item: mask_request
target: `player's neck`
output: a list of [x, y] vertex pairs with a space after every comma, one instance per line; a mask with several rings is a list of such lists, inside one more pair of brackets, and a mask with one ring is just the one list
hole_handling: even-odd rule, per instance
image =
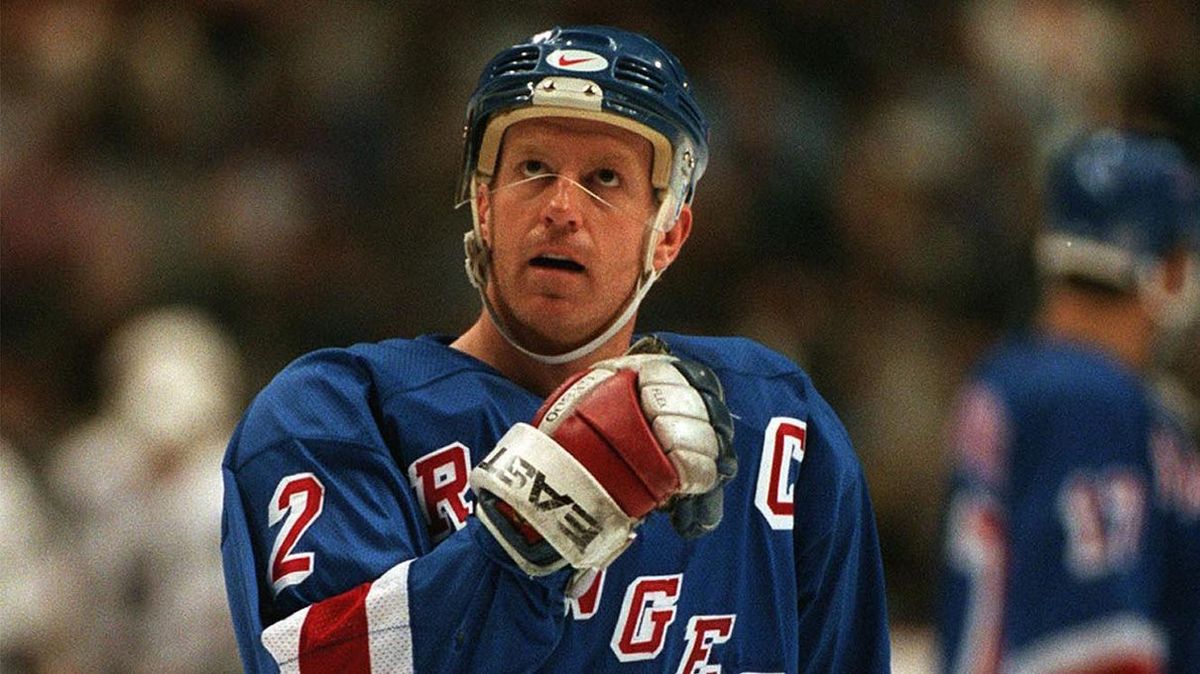
[[1154, 329], [1152, 321], [1135, 296], [1112, 295], [1081, 290], [1066, 286], [1057, 286], [1047, 292], [1040, 315], [1040, 325], [1046, 332], [1065, 339], [1087, 343], [1105, 350], [1136, 370], [1145, 370], [1151, 358]]
[[622, 355], [629, 345], [633, 329], [633, 321], [597, 350], [574, 361], [556, 365], [546, 364], [533, 359], [517, 350], [502, 336], [484, 312], [471, 327], [452, 343], [451, 347], [464, 352], [490, 365], [521, 386], [545, 397], [573, 374], [601, 360]]

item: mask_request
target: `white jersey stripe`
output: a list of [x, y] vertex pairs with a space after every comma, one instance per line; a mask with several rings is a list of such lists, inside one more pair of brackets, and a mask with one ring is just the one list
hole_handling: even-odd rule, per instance
[[407, 578], [411, 559], [394, 567], [373, 583], [366, 597], [366, 604], [371, 670], [373, 674], [407, 674], [414, 671], [413, 661], [412, 633], [410, 625]]
[[1133, 614], [1123, 614], [1114, 616], [1061, 632], [1041, 640], [1009, 660], [1004, 668], [1005, 674], [1038, 674], [1056, 672], [1081, 671], [1091, 665], [1125, 660], [1161, 664], [1166, 663], [1167, 651], [1166, 638], [1160, 628], [1144, 618]]
[[263, 631], [261, 638], [263, 645], [280, 666], [280, 674], [299, 674], [299, 648], [301, 629], [311, 607], [305, 607], [285, 619], [270, 626]]

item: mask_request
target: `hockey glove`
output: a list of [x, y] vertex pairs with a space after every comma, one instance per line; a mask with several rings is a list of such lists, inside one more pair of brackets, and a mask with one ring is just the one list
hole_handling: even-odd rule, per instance
[[[471, 483], [478, 496], [478, 517], [522, 569], [533, 575], [543, 575], [568, 565], [579, 569], [604, 568], [629, 545], [640, 522], [654, 509], [672, 508], [672, 522], [696, 536], [716, 526], [720, 518], [720, 497], [709, 497], [737, 470], [730, 443], [733, 428], [710, 369], [663, 354], [639, 353], [601, 362], [565, 382], [547, 400], [530, 425], [517, 423], [497, 444], [496, 448], [471, 472]], [[680, 505], [701, 501], [705, 507], [685, 506]]]
[[[735, 477], [737, 470], [737, 457], [732, 443], [734, 430], [732, 418], [725, 404], [722, 386], [712, 370], [697, 362], [679, 360], [674, 364], [700, 396], [718, 447], [715, 459], [715, 482], [706, 490], [683, 490], [664, 507], [675, 530], [684, 538], [696, 538], [716, 528], [723, 517], [723, 486]], [[652, 336], [640, 338], [627, 353], [670, 354], [669, 347], [661, 340]], [[688, 455], [671, 452], [675, 433], [660, 433], [656, 426], [656, 434], [678, 468]], [[704, 444], [711, 441], [705, 430], [693, 427], [690, 432], [704, 434]], [[651, 410], [646, 409], [647, 416], [654, 414]]]

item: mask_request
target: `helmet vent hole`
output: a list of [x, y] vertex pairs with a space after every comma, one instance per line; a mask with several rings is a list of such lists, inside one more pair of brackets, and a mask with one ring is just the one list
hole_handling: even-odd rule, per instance
[[703, 124], [703, 115], [693, 103], [687, 98], [682, 96], [677, 99], [680, 106], [684, 111], [686, 115], [690, 117], [694, 124], [701, 125]]
[[666, 82], [653, 66], [628, 57], [621, 57], [615, 62], [614, 75], [616, 79], [628, 82], [660, 94], [664, 92], [666, 87]]
[[492, 77], [533, 70], [537, 66], [540, 54], [536, 48], [526, 48], [528, 49], [517, 50], [507, 57], [495, 63], [492, 69]]

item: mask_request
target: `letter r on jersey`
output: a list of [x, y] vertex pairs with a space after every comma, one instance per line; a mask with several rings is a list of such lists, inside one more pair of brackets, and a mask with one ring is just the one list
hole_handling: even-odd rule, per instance
[[772, 528], [778, 530], [792, 530], [794, 520], [794, 481], [797, 473], [790, 468], [793, 461], [799, 466], [805, 455], [807, 424], [797, 419], [785, 417], [773, 417], [767, 426], [756, 484], [755, 504]]
[[464, 526], [473, 509], [473, 503], [468, 502], [465, 497], [469, 487], [470, 462], [468, 447], [457, 442], [441, 448], [422, 457], [409, 466], [408, 473], [410, 482], [423, 506], [432, 539], [437, 542]]

